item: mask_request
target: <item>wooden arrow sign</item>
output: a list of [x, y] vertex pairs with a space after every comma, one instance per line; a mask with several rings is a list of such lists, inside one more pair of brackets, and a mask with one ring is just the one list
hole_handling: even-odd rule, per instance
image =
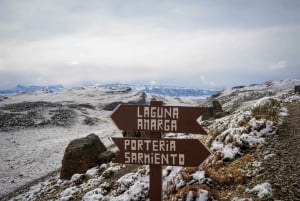
[[112, 139], [120, 150], [113, 162], [118, 163], [132, 164], [151, 165], [183, 166], [195, 167], [200, 165], [210, 154], [210, 152], [199, 140], [195, 139], [182, 139], [154, 138], [112, 138]]
[[203, 134], [207, 134], [206, 132], [196, 120], [207, 110], [203, 107], [193, 107], [171, 106], [164, 106], [130, 105], [120, 104], [113, 112], [111, 116], [112, 119], [120, 130], [135, 130], [155, 132], [163, 132], [186, 133]]

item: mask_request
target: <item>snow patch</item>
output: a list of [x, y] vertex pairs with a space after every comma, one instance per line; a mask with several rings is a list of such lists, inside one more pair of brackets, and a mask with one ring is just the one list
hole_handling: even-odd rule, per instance
[[229, 159], [231, 160], [235, 158], [235, 157], [239, 152], [239, 148], [234, 146], [230, 143], [228, 145], [227, 143], [221, 151], [222, 155], [223, 153], [223, 158], [225, 159]]
[[238, 198], [236, 197], [231, 200], [233, 201], [253, 201], [253, 199], [251, 198]]
[[259, 184], [254, 187], [253, 188], [249, 190], [250, 189], [246, 189], [246, 193], [247, 192], [255, 194], [258, 194], [256, 195], [260, 198], [268, 197], [272, 197], [272, 189], [271, 184], [266, 182], [266, 183]]
[[59, 194], [59, 198], [58, 201], [66, 201], [71, 200], [73, 195], [75, 195], [82, 190], [81, 189], [81, 188], [77, 186], [72, 186], [74, 187], [70, 187], [66, 189]]
[[92, 176], [90, 177], [95, 176], [98, 174], [98, 167], [93, 167], [95, 168], [91, 168], [86, 171], [86, 175], [88, 176]]
[[197, 194], [197, 198], [196, 201], [207, 201], [208, 199], [208, 191], [201, 189], [199, 189]]
[[276, 154], [274, 153], [272, 153], [264, 156], [264, 160], [267, 160], [272, 158], [276, 156]]
[[289, 114], [288, 113], [288, 109], [285, 107], [281, 107], [279, 112], [279, 116], [284, 117], [288, 116]]
[[261, 167], [262, 162], [257, 161], [253, 161], [252, 164], [253, 167]]
[[256, 102], [253, 106], [253, 108], [260, 107], [265, 105], [270, 102], [271, 98], [272, 97], [264, 97], [260, 99], [256, 101]]
[[136, 173], [130, 173], [125, 175], [118, 180], [118, 182], [120, 185], [119, 189], [117, 191], [121, 194], [113, 199], [120, 200], [129, 200], [138, 201], [144, 199], [148, 197], [149, 189], [149, 176], [138, 172]]
[[91, 201], [102, 200], [103, 196], [104, 197], [101, 193], [102, 193], [102, 188], [97, 188], [95, 189], [94, 189], [88, 192], [83, 196], [82, 200], [85, 201]]
[[205, 179], [205, 171], [196, 171], [196, 172], [192, 174], [193, 179], [200, 183], [202, 183]]

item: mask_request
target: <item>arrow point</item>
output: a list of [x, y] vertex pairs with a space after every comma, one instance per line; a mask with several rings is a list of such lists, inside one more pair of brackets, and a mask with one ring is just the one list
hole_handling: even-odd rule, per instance
[[202, 126], [198, 120], [197, 119], [197, 123], [199, 128], [200, 135], [201, 134], [207, 135], [207, 132], [206, 131]]

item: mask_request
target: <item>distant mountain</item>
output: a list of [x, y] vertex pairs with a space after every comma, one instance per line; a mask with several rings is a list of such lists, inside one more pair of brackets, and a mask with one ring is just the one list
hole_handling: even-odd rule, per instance
[[11, 89], [8, 89], [0, 90], [0, 94], [4, 94], [19, 93], [27, 92], [42, 91], [46, 91], [51, 92], [61, 90], [65, 88], [61, 85], [57, 85], [41, 86], [31, 86], [17, 85], [17, 86]]
[[111, 84], [106, 84], [103, 86], [110, 87], [128, 87], [147, 93], [170, 96], [181, 97], [203, 97], [210, 96], [219, 92], [223, 90], [220, 89], [209, 89], [189, 88], [180, 87], [172, 86], [154, 85], [144, 84], [146, 85], [138, 84], [131, 84], [117, 83], [113, 83]]
[[217, 89], [206, 89], [188, 88], [171, 87], [161, 86], [154, 86], [156, 87], [149, 86], [145, 86], [145, 88], [143, 91], [147, 93], [151, 93], [155, 94], [172, 96], [183, 97], [193, 97], [206, 96], [210, 96], [219, 92], [221, 90]]
[[[133, 89], [147, 93], [177, 97], [205, 97], [210, 96], [217, 93], [221, 91], [220, 89], [206, 89], [192, 88], [188, 88], [172, 86], [156, 85], [142, 84], [138, 84], [116, 83], [112, 83], [110, 84], [100, 84], [101, 86], [110, 87], [129, 87]], [[46, 91], [51, 92], [61, 90], [65, 88], [61, 85], [38, 86], [30, 86], [18, 85], [12, 89], [8, 89], [0, 90], [0, 94], [22, 93], [27, 92], [42, 91]]]

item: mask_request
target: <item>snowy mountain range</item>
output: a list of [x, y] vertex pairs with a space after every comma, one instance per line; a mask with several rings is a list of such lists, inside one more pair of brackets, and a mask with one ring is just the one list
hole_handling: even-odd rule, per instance
[[190, 88], [174, 86], [167, 86], [156, 84], [132, 84], [118, 83], [114, 83], [112, 84], [105, 84], [102, 86], [119, 87], [128, 87], [147, 93], [162, 95], [166, 96], [183, 97], [207, 97], [217, 93], [221, 91], [223, 89], [210, 89]]
[[28, 92], [41, 91], [45, 91], [52, 92], [64, 89], [65, 88], [61, 85], [57, 85], [41, 86], [32, 86], [18, 85], [15, 87], [10, 89], [6, 89], [0, 90], [0, 94], [4, 94], [21, 93]]
[[[142, 92], [155, 94], [168, 96], [185, 97], [207, 97], [217, 93], [222, 89], [210, 89], [188, 88], [178, 87], [168, 86], [158, 85], [154, 85], [144, 84], [146, 85], [138, 84], [115, 83], [111, 83], [113, 84], [106, 84], [96, 85], [94, 86], [116, 87], [128, 87]], [[31, 86], [17, 85], [15, 88], [9, 89], [0, 90], [0, 94], [4, 94], [21, 93], [39, 91], [45, 91], [52, 92], [64, 89], [65, 88], [61, 85], [38, 86]]]

